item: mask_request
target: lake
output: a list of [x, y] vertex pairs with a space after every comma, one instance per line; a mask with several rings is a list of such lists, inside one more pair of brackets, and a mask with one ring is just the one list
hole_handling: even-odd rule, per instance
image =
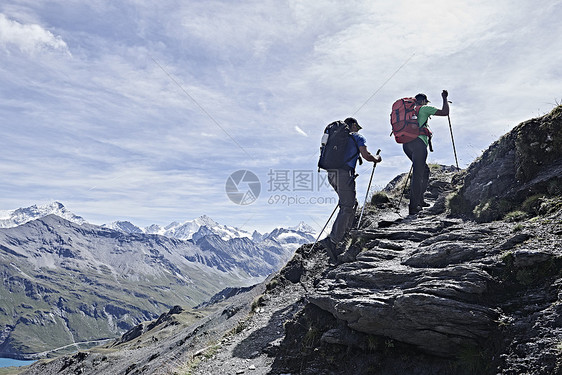
[[16, 360], [8, 358], [0, 358], [0, 367], [7, 367], [14, 366], [16, 367], [28, 365], [29, 365], [36, 361], [30, 360], [26, 360], [24, 361], [20, 360]]

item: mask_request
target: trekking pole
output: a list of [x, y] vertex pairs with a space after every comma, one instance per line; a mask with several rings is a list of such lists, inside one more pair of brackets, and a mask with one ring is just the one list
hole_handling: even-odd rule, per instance
[[[459, 169], [455, 144], [453, 134], [451, 122], [449, 114], [448, 116], [447, 114], [450, 131], [454, 153], [456, 164], [457, 169]], [[451, 103], [453, 102], [449, 101], [447, 102]]]
[[[374, 173], [376, 166], [377, 163], [374, 163], [371, 175], [368, 186], [364, 202], [358, 222], [357, 229], [359, 229], [366, 204], [372, 181]], [[379, 155], [381, 151], [380, 148], [375, 155]]]
[[413, 168], [413, 163], [408, 174], [403, 190], [401, 195], [400, 198], [397, 209], [398, 212], [400, 209], [400, 205], [403, 197], [405, 193], [406, 189], [408, 185], [408, 182], [410, 178]]
[[336, 211], [339, 206], [339, 203], [334, 209], [332, 213], [324, 226], [320, 232], [313, 245], [310, 250], [311, 251], [313, 250], [318, 241], [320, 237], [323, 233]]

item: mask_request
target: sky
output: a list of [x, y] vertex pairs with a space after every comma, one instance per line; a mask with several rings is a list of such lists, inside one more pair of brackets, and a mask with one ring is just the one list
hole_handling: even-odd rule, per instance
[[[434, 106], [441, 108], [441, 91], [447, 88], [451, 102], [450, 117], [433, 117], [429, 123], [435, 136], [428, 162], [455, 166], [455, 149], [459, 167], [466, 168], [492, 143], [522, 121], [545, 114], [562, 101], [562, 0], [444, 1], [322, 0], [156, 1], [3, 0], [0, 4], [0, 176], [0, 211], [57, 201], [95, 225], [124, 219], [140, 226], [181, 222], [207, 215], [222, 224], [264, 232], [305, 222], [320, 231], [338, 201], [317, 166], [321, 136], [327, 123], [353, 116], [360, 122], [370, 152], [381, 149], [382, 162], [375, 167], [371, 192], [382, 189], [396, 175], [408, 172], [411, 164], [390, 135], [389, 110], [396, 99], [425, 92]], [[362, 205], [372, 171], [371, 162], [357, 167], [357, 197]]]

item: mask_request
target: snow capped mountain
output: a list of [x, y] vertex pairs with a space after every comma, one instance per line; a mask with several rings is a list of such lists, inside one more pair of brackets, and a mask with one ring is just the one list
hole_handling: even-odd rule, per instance
[[116, 221], [109, 224], [103, 224], [102, 227], [111, 229], [127, 233], [145, 233], [145, 230], [135, 225], [128, 221]]
[[179, 222], [173, 222], [164, 227], [156, 224], [151, 225], [145, 228], [141, 228], [127, 221], [116, 221], [109, 224], [104, 224], [103, 227], [112, 229], [127, 233], [135, 233], [156, 234], [171, 238], [183, 240], [196, 240], [204, 236], [211, 234], [216, 235], [226, 241], [236, 238], [252, 238], [253, 234], [234, 227], [219, 224], [208, 216], [204, 215], [199, 218], [181, 223]]
[[145, 232], [148, 234], [162, 234], [165, 232], [165, 228], [162, 227], [162, 226], [155, 224], [153, 224], [145, 228]]
[[288, 229], [293, 231], [298, 232], [314, 235], [316, 232], [312, 227], [305, 223], [301, 221], [297, 226], [288, 228]]
[[[268, 234], [264, 235], [260, 244], [269, 246], [276, 245], [282, 248], [288, 254], [292, 254], [303, 244], [314, 242], [313, 230], [305, 224], [304, 225], [311, 229], [301, 228], [307, 231], [302, 231], [294, 229], [277, 228]], [[299, 228], [302, 226], [300, 225], [294, 228]]]
[[60, 217], [72, 222], [80, 225], [87, 222], [81, 217], [76, 215], [69, 211], [59, 202], [53, 202], [45, 205], [35, 205], [25, 208], [19, 208], [14, 210], [0, 211], [0, 228], [10, 228], [19, 226], [33, 220], [39, 219], [52, 214]]

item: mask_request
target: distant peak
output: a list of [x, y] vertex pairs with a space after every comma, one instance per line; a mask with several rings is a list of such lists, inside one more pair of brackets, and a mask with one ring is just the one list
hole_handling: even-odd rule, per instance
[[180, 225], [180, 223], [176, 221], [173, 222], [164, 227], [165, 230], [167, 230], [171, 229]]
[[103, 224], [102, 227], [105, 227], [111, 229], [116, 230], [127, 233], [143, 233], [145, 232], [142, 228], [138, 227], [129, 221], [123, 220], [119, 220], [113, 222], [109, 224]]
[[195, 220], [202, 223], [205, 225], [209, 225], [214, 226], [219, 224], [207, 215], [202, 215], [202, 216]]
[[33, 220], [40, 219], [49, 215], [55, 215], [72, 222], [79, 224], [85, 223], [85, 220], [81, 217], [74, 214], [66, 209], [63, 204], [57, 201], [55, 201], [48, 203], [39, 205], [35, 204], [28, 207], [15, 209], [16, 210], [5, 211], [1, 214], [0, 227], [6, 228], [19, 226]]
[[315, 233], [315, 231], [311, 226], [307, 224], [303, 221], [301, 221], [297, 226], [289, 228], [291, 230], [298, 231], [296, 232], [311, 233]]

